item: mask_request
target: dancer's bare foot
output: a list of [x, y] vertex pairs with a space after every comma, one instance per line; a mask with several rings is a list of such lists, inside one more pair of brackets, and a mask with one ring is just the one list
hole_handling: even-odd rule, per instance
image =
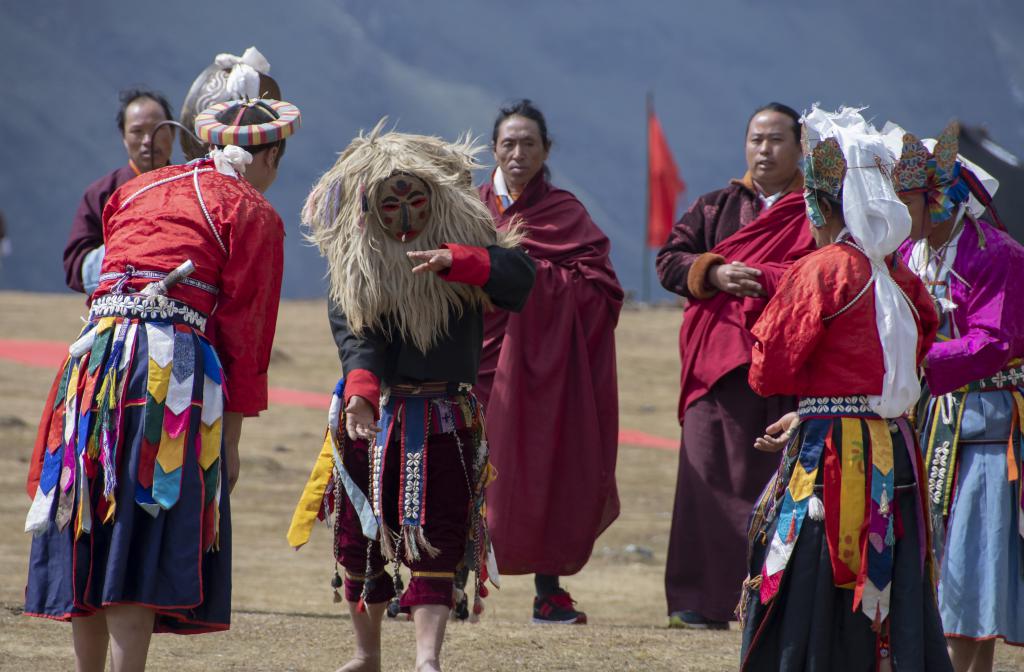
[[335, 672], [381, 672], [380, 658], [356, 657], [351, 660]]
[[428, 660], [423, 662], [422, 662], [416, 666], [416, 672], [442, 672], [439, 663], [435, 660]]

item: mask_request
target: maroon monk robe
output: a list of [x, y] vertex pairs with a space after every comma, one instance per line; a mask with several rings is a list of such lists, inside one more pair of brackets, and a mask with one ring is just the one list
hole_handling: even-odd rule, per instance
[[739, 367], [750, 364], [754, 340], [750, 330], [774, 293], [782, 274], [796, 260], [814, 250], [815, 245], [807, 224], [803, 195], [799, 192], [791, 192], [782, 198], [750, 224], [716, 245], [710, 252], [726, 262], [738, 260], [761, 271], [760, 282], [767, 296], [742, 298], [720, 291], [709, 298], [691, 300], [684, 312], [680, 336], [681, 370], [681, 387], [679, 418], [682, 424], [686, 408], [709, 391], [721, 377]]
[[[792, 399], [776, 397], [763, 399], [750, 389], [746, 379], [753, 341], [748, 331], [766, 304], [767, 298], [741, 298], [708, 289], [703, 279], [713, 260], [738, 260], [762, 270], [760, 281], [770, 298], [786, 266], [815, 247], [806, 220], [801, 192], [792, 191], [748, 223], [714, 219], [704, 223], [706, 237], [716, 241], [711, 249], [696, 247], [695, 253], [676, 260], [664, 249], [659, 257], [659, 273], [664, 283], [680, 260], [687, 262], [683, 280], [690, 298], [680, 333], [682, 371], [679, 416], [684, 429], [666, 571], [666, 593], [669, 614], [690, 609], [713, 621], [730, 621], [745, 573], [746, 527], [754, 501], [777, 466], [779, 456], [755, 451], [752, 443], [767, 425], [792, 408]], [[679, 237], [675, 232], [666, 249]], [[736, 195], [747, 197], [747, 192], [736, 191]], [[732, 231], [722, 237], [722, 228]], [[686, 223], [686, 215], [677, 228]]]
[[481, 197], [504, 229], [514, 217], [520, 217], [526, 234], [522, 244], [537, 266], [535, 285], [523, 311], [514, 315], [498, 309], [485, 316], [485, 336], [476, 393], [484, 404], [491, 459], [497, 470], [497, 478], [487, 491], [488, 520], [500, 571], [506, 574], [536, 573], [561, 576], [577, 573], [589, 559], [596, 538], [620, 513], [615, 479], [618, 430], [618, 408], [614, 332], [624, 296], [609, 259], [610, 242], [590, 218], [582, 204], [568, 191], [556, 189], [539, 172], [505, 213], [500, 213], [491, 181], [481, 187]]
[[87, 187], [79, 204], [63, 254], [63, 261], [67, 285], [70, 289], [80, 292], [84, 292], [81, 269], [86, 255], [103, 244], [102, 217], [103, 210], [109, 198], [117, 188], [137, 175], [131, 164], [126, 164], [95, 181]]

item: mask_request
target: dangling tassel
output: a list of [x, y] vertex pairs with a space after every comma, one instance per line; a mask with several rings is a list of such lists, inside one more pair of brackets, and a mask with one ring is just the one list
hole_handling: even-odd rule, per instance
[[451, 611], [450, 620], [455, 621], [463, 621], [468, 619], [470, 615], [468, 604], [468, 597], [465, 591], [459, 588], [455, 588], [453, 592], [454, 594], [454, 606]]
[[382, 553], [387, 560], [394, 560], [398, 558], [394, 541], [396, 535], [391, 530], [387, 525], [382, 523], [380, 527], [380, 540]]
[[745, 622], [747, 603], [751, 593], [755, 594], [759, 593], [763, 578], [761, 574], [758, 574], [753, 577], [748, 576], [743, 582], [742, 586], [740, 599], [734, 611], [738, 621], [742, 626]]
[[387, 605], [386, 613], [389, 618], [397, 618], [401, 612], [400, 597], [404, 590], [404, 583], [401, 576], [400, 570], [401, 564], [400, 557], [402, 541], [402, 537], [399, 535], [393, 563], [393, 577], [394, 595]]
[[888, 661], [891, 653], [889, 637], [888, 633], [880, 633], [876, 640], [876, 670], [883, 670], [882, 666], [884, 662]]
[[331, 581], [331, 585], [333, 589], [333, 602], [338, 603], [342, 602], [342, 596], [339, 590], [343, 584], [342, 578], [338, 571], [337, 565], [335, 565], [335, 572]]
[[400, 596], [404, 589], [404, 584], [399, 569], [400, 564], [396, 561], [393, 579], [395, 590], [395, 594], [389, 602], [387, 608], [387, 614], [389, 618], [396, 618], [401, 614]]
[[825, 509], [822, 501], [815, 493], [810, 499], [808, 505], [808, 517], [812, 520], [822, 522], [825, 518]]
[[785, 542], [788, 544], [793, 542], [795, 538], [796, 534], [796, 517], [794, 514], [790, 519], [790, 525], [786, 535]]

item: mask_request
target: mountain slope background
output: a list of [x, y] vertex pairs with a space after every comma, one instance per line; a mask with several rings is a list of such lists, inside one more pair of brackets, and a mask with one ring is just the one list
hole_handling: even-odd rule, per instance
[[304, 128], [290, 141], [279, 178], [268, 194], [288, 227], [284, 290], [287, 297], [322, 296], [324, 263], [303, 241], [297, 215], [309, 187], [354, 135], [387, 114], [400, 130], [454, 136], [469, 129], [489, 142], [494, 116], [500, 103], [529, 96], [545, 111], [555, 143], [550, 160], [555, 182], [577, 194], [612, 240], [614, 263], [627, 290], [641, 288], [645, 187], [645, 92], [654, 90], [656, 108], [689, 191], [679, 206], [743, 173], [743, 126], [754, 107], [775, 99], [802, 110], [817, 101], [825, 106], [864, 105], [879, 124], [890, 118], [921, 135], [934, 135], [953, 117], [985, 126], [996, 141], [1016, 154], [1024, 153], [1024, 6], [1012, 0], [933, 0], [927, 3], [870, 0], [833, 6], [796, 1], [720, 0], [716, 2], [575, 0], [508, 3], [450, 0], [428, 3], [399, 0], [382, 3], [335, 0], [130, 3], [104, 0], [34, 3], [0, 0], [0, 79], [7, 89], [0, 206], [6, 216], [14, 254], [2, 260], [0, 287], [37, 291], [64, 291], [61, 253], [80, 194], [89, 183], [125, 161], [114, 120], [119, 89], [142, 83], [165, 92], [176, 111], [195, 76], [220, 52], [237, 53], [254, 44], [267, 56], [286, 99], [302, 107]]

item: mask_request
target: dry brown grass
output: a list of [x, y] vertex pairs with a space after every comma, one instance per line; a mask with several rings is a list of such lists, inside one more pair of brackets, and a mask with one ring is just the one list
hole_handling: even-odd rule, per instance
[[[564, 582], [590, 616], [590, 625], [579, 627], [530, 626], [531, 577], [505, 577], [503, 590], [491, 592], [484, 620], [478, 625], [461, 624], [449, 628], [444, 651], [446, 670], [639, 670], [721, 671], [738, 667], [739, 632], [707, 633], [665, 630], [662, 578], [675, 477], [676, 453], [625, 446], [620, 451], [618, 473], [623, 515], [597, 542], [593, 559], [583, 571]], [[233, 499], [234, 535], [234, 614], [231, 632], [197, 637], [154, 637], [149, 669], [185, 672], [204, 670], [333, 670], [343, 662], [351, 646], [347, 618], [331, 598], [330, 532], [317, 527], [310, 545], [295, 553], [284, 540], [293, 507], [319, 447], [325, 412], [278, 406], [244, 427], [243, 472]], [[29, 538], [21, 532], [28, 503], [23, 484], [38, 414], [53, 372], [0, 361], [0, 594], [0, 670], [71, 669], [70, 626], [20, 616]], [[618, 330], [621, 425], [672, 438], [677, 436], [676, 414], [678, 310], [625, 311]], [[271, 385], [328, 393], [340, 372], [321, 301], [284, 303], [271, 373]], [[0, 293], [0, 338], [70, 340], [77, 329], [83, 302], [77, 297]], [[413, 662], [413, 631], [407, 622], [387, 622], [385, 670], [410, 670]], [[998, 670], [1024, 669], [1024, 654], [1000, 644], [997, 651]], [[630, 543], [653, 550], [651, 560], [622, 551]]]

